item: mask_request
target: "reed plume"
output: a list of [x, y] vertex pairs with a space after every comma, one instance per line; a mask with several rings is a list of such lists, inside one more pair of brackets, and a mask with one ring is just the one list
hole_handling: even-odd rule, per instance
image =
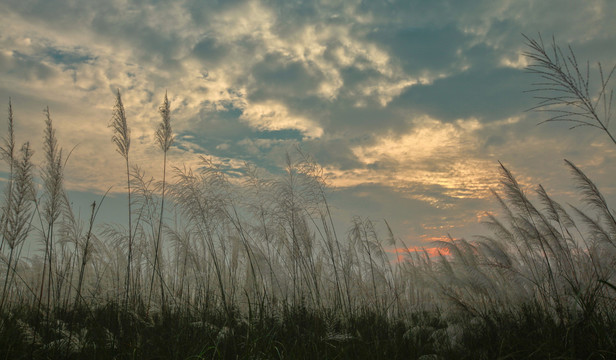
[[130, 139], [130, 130], [127, 124], [126, 115], [119, 88], [117, 89], [116, 100], [113, 110], [112, 118], [110, 126], [113, 131], [112, 141], [116, 144], [116, 150], [125, 160], [127, 185], [128, 207], [128, 246], [127, 265], [125, 281], [125, 291], [124, 306], [126, 311], [128, 307], [130, 292], [131, 269], [133, 246], [132, 218], [131, 201], [131, 190], [130, 167], [129, 159]]
[[600, 82], [597, 89], [592, 88], [590, 78], [590, 65], [588, 61], [585, 65], [579, 63], [571, 46], [566, 53], [557, 45], [554, 36], [549, 49], [544, 43], [540, 34], [537, 40], [523, 35], [526, 40], [526, 44], [529, 49], [524, 55], [533, 62], [526, 68], [528, 72], [539, 77], [541, 81], [533, 84], [534, 88], [530, 92], [538, 93], [535, 97], [538, 101], [537, 105], [531, 109], [550, 114], [549, 118], [541, 122], [567, 122], [571, 124], [571, 129], [588, 126], [605, 132], [612, 142], [616, 145], [616, 138], [609, 128], [612, 115], [613, 91], [609, 86], [611, 80], [616, 70], [615, 64], [608, 73], [604, 73], [601, 63], [597, 63]]
[[[3, 144], [0, 148], [0, 155], [4, 161], [8, 164], [9, 168], [8, 181], [8, 185], [5, 194], [5, 202], [2, 208], [2, 213], [1, 224], [3, 230], [8, 225], [6, 224], [7, 218], [3, 215], [12, 207], [12, 199], [13, 193], [12, 189], [13, 169], [15, 162], [15, 149], [14, 126], [13, 113], [11, 100], [9, 97], [7, 129], [7, 136], [3, 138]], [[0, 243], [0, 250], [1, 252], [5, 242], [4, 236]]]
[[160, 269], [159, 250], [161, 242], [161, 238], [163, 223], [166, 183], [167, 152], [173, 143], [174, 139], [170, 122], [170, 105], [166, 91], [163, 102], [158, 109], [161, 116], [161, 122], [160, 122], [156, 132], [156, 140], [160, 148], [163, 152], [163, 174], [161, 194], [161, 204], [158, 228], [156, 236], [154, 255], [154, 261], [153, 270], [150, 283], [150, 288], [147, 307], [149, 308], [152, 295], [152, 290], [154, 282], [155, 273], [157, 273], [159, 277], [161, 290], [161, 301], [164, 309], [164, 290], [162, 273]]
[[[43, 234], [45, 243], [45, 259], [47, 263], [47, 309], [49, 310], [50, 303], [52, 295], [59, 296], [52, 292], [54, 278], [53, 269], [55, 224], [62, 211], [62, 202], [64, 194], [63, 189], [63, 174], [62, 151], [58, 146], [49, 109], [48, 107], [44, 110], [45, 118], [45, 127], [44, 142], [45, 162], [41, 176], [43, 181], [43, 219], [45, 226], [43, 230]], [[40, 291], [41, 298], [45, 280], [45, 266], [43, 269]]]
[[[29, 143], [25, 142], [20, 151], [21, 156], [16, 160], [14, 165], [15, 173], [9, 188], [12, 193], [10, 197], [12, 200], [11, 207], [3, 209], [3, 218], [2, 237], [9, 247], [10, 251], [0, 305], [0, 314], [7, 298], [7, 290], [16, 272], [18, 258], [15, 258], [15, 252], [17, 248], [23, 244], [31, 230], [32, 214], [33, 215], [32, 209], [35, 198], [35, 190], [33, 178], [33, 165], [31, 162], [32, 153]], [[11, 279], [9, 281], [9, 273], [12, 273]]]

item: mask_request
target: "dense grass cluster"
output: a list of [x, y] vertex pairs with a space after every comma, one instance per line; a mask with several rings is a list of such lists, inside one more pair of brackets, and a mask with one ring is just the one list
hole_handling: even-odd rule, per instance
[[[616, 219], [598, 188], [578, 167], [567, 161], [587, 208], [562, 207], [539, 185], [533, 202], [507, 169], [501, 165], [502, 189], [494, 194], [501, 206], [500, 217], [491, 216], [488, 225], [494, 234], [471, 241], [452, 239], [434, 244], [441, 252], [415, 251], [385, 227], [384, 235], [369, 219], [355, 218], [347, 231], [337, 231], [332, 220], [322, 168], [303, 153], [287, 157], [284, 174], [270, 178], [248, 163], [242, 173], [230, 173], [206, 158], [198, 169], [167, 168], [166, 154], [173, 142], [169, 102], [166, 96], [160, 108], [161, 122], [155, 134], [161, 153], [162, 179], [156, 182], [130, 162], [130, 130], [118, 90], [111, 124], [113, 141], [126, 164], [127, 225], [96, 224], [96, 215], [104, 199], [92, 204], [88, 222], [78, 221], [63, 185], [65, 156], [58, 146], [49, 110], [45, 111], [44, 162], [36, 175], [30, 145], [15, 145], [13, 111], [9, 101], [8, 130], [0, 150], [9, 170], [0, 217], [1, 243], [0, 357], [5, 358], [136, 358], [152, 359], [247, 358], [257, 359], [290, 358], [356, 359], [401, 358], [441, 359], [552, 358], [603, 359], [616, 357]], [[27, 241], [38, 242], [40, 250], [26, 257], [21, 254]]]

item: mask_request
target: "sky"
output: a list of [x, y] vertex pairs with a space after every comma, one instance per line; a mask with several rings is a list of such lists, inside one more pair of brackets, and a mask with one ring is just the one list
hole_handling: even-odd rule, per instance
[[178, 1], [0, 0], [0, 98], [5, 109], [12, 100], [18, 143], [30, 140], [36, 152], [35, 161], [41, 161], [44, 120], [43, 109], [48, 105], [60, 145], [71, 154], [65, 170], [65, 185], [85, 219], [90, 202], [113, 186], [102, 212], [104, 219], [115, 219], [124, 201], [124, 163], [111, 141], [110, 122], [117, 88], [121, 91], [131, 133], [131, 160], [160, 180], [162, 155], [154, 141], [154, 132], [160, 119], [157, 109], [167, 91], [176, 141], [168, 156], [172, 164], [197, 168], [202, 154], [230, 169], [240, 168], [247, 161], [272, 174], [281, 173], [287, 153], [299, 146], [323, 167], [331, 188], [330, 201], [341, 231], [347, 230], [353, 216], [369, 217], [377, 222], [388, 221], [396, 236], [417, 247], [446, 235], [469, 238], [486, 230], [481, 224], [487, 210], [499, 213], [489, 189], [499, 189], [499, 161], [514, 173], [530, 194], [538, 183], [562, 203], [576, 202], [575, 186], [562, 159], [571, 160], [596, 182], [608, 200], [616, 198], [616, 146], [600, 131], [590, 128], [569, 129], [566, 123], [537, 124], [547, 115], [527, 110], [537, 104], [530, 90], [537, 77], [527, 72], [525, 35], [550, 41], [553, 35], [563, 49], [570, 45], [581, 62], [589, 61], [593, 74], [599, 61], [609, 69], [616, 63], [616, 1], [587, 0], [537, 1], [530, 0], [398, 1], [221, 1], [183, 0]]

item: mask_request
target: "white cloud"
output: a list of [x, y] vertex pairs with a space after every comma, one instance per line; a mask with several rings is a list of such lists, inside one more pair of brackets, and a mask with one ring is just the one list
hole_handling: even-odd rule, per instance
[[319, 125], [312, 121], [303, 117], [291, 114], [284, 105], [273, 101], [268, 101], [263, 103], [251, 104], [249, 103], [245, 105], [243, 112], [240, 118], [245, 121], [254, 128], [260, 130], [267, 130], [272, 131], [290, 129], [299, 130], [301, 133], [310, 138], [317, 138], [323, 135], [323, 130]]

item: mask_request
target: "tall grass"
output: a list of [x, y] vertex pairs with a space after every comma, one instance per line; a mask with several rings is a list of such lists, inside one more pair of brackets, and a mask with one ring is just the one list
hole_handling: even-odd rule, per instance
[[[64, 279], [59, 277], [55, 279], [57, 285], [54, 289], [54, 275], [60, 275], [58, 265], [54, 270], [53, 261], [58, 256], [54, 250], [54, 237], [56, 230], [55, 225], [62, 211], [63, 187], [63, 175], [62, 150], [58, 148], [49, 108], [44, 109], [45, 119], [45, 133], [44, 140], [45, 162], [41, 176], [44, 190], [42, 208], [41, 230], [45, 248], [44, 263], [40, 287], [39, 301], [38, 305], [40, 309], [45, 280], [45, 276], [47, 273], [47, 300], [46, 309], [48, 313], [50, 305], [53, 296], [57, 301], [60, 297], [61, 285], [58, 283]], [[67, 262], [66, 266], [71, 266]]]
[[154, 261], [147, 306], [149, 310], [154, 282], [154, 274], [157, 273], [160, 280], [161, 298], [161, 302], [163, 309], [165, 304], [164, 300], [165, 292], [164, 290], [162, 273], [160, 268], [159, 253], [161, 241], [163, 222], [165, 197], [166, 183], [167, 157], [167, 152], [173, 143], [174, 139], [170, 122], [170, 116], [171, 112], [170, 105], [166, 92], [162, 105], [158, 108], [162, 119], [156, 132], [156, 140], [163, 153], [163, 175], [161, 189], [161, 198], [160, 213], [155, 245], [154, 250]]
[[6, 202], [11, 206], [3, 208], [2, 219], [2, 239], [9, 248], [9, 256], [5, 274], [1, 300], [0, 301], [0, 311], [2, 311], [6, 301], [11, 302], [12, 294], [12, 286], [17, 270], [19, 255], [26, 239], [31, 229], [33, 200], [35, 195], [32, 170], [33, 166], [31, 162], [32, 153], [30, 149], [29, 143], [25, 142], [20, 150], [21, 158], [13, 158], [14, 163], [12, 168], [15, 172], [11, 177], [10, 181], [7, 187], [7, 197]]
[[[532, 191], [521, 186], [511, 171], [501, 164], [501, 188], [493, 193], [501, 208], [499, 217], [489, 214], [486, 224], [493, 234], [469, 240], [451, 238], [428, 245], [439, 251], [417, 251], [395, 236], [387, 224], [355, 217], [343, 237], [334, 224], [322, 168], [301, 151], [287, 155], [283, 175], [268, 175], [249, 163], [239, 174], [203, 156], [199, 168], [167, 168], [167, 154], [174, 142], [170, 123], [171, 105], [165, 93], [155, 138], [162, 153], [163, 180], [157, 182], [129, 161], [130, 134], [122, 101], [118, 90], [111, 123], [114, 142], [126, 165], [128, 197], [128, 230], [112, 225], [95, 226], [95, 218], [104, 198], [92, 204], [87, 221], [78, 220], [62, 187], [63, 162], [49, 114], [46, 110], [45, 160], [40, 177], [42, 184], [40, 198], [35, 195], [34, 174], [28, 142], [16, 153], [12, 108], [9, 101], [8, 133], [1, 149], [10, 171], [2, 207], [2, 298], [0, 305], [0, 350], [5, 357], [65, 358], [421, 358], [608, 358], [616, 356], [616, 217], [595, 183], [571, 162], [565, 161], [587, 209], [561, 205], [540, 185]], [[44, 248], [26, 259], [20, 259], [20, 250], [35, 228], [42, 236]], [[39, 305], [44, 301], [47, 305], [42, 319]], [[32, 221], [36, 213], [41, 214], [39, 224]]]
[[131, 267], [132, 262], [133, 242], [132, 212], [131, 209], [131, 182], [129, 157], [130, 143], [130, 131], [127, 124], [126, 116], [120, 92], [118, 88], [116, 96], [116, 102], [114, 106], [112, 120], [110, 126], [113, 131], [112, 141], [116, 144], [118, 153], [124, 158], [126, 167], [128, 207], [128, 246], [127, 265], [125, 285], [125, 292], [124, 296], [125, 308], [127, 308], [129, 303], [130, 295]]
[[589, 61], [584, 64], [579, 62], [571, 46], [565, 52], [558, 46], [554, 37], [548, 47], [545, 44], [540, 34], [537, 39], [524, 35], [528, 49], [524, 54], [531, 62], [527, 69], [527, 71], [539, 78], [539, 82], [535, 83], [530, 91], [537, 94], [535, 98], [539, 101], [533, 109], [550, 115], [544, 122], [565, 122], [570, 124], [572, 129], [583, 127], [589, 127], [599, 129], [607, 135], [612, 143], [616, 144], [616, 139], [613, 133], [609, 128], [612, 115], [613, 91], [610, 87], [610, 82], [616, 70], [616, 64], [608, 72], [604, 72], [602, 64], [598, 61], [597, 65], [599, 85], [593, 88]]

